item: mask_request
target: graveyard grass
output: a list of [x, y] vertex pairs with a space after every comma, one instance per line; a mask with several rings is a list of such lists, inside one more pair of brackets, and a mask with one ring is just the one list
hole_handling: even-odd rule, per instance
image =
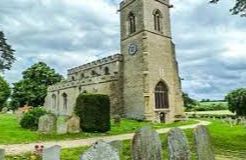
[[[230, 125], [219, 121], [220, 120], [214, 120], [211, 125], [208, 126], [209, 132], [211, 136], [211, 139], [216, 155], [222, 159], [225, 157], [228, 159], [233, 160], [237, 160], [246, 159], [246, 128], [243, 126], [239, 126], [241, 125], [231, 127]], [[88, 147], [82, 147], [80, 148], [63, 149], [61, 155], [61, 160], [78, 160], [80, 156]], [[121, 156], [121, 160], [131, 160], [131, 141], [124, 141], [123, 144], [123, 152]], [[192, 159], [196, 160], [195, 159], [195, 149], [194, 147], [195, 145], [192, 129], [186, 129], [185, 132], [189, 142], [190, 148], [192, 152]], [[166, 160], [168, 159], [167, 146], [167, 134], [163, 134], [162, 133], [161, 138], [163, 145], [163, 158], [164, 156]], [[12, 157], [8, 157], [7, 160], [12, 160], [14, 159], [13, 155]], [[16, 160], [21, 160], [20, 157], [15, 157]], [[26, 155], [24, 155], [24, 157], [29, 157]]]
[[194, 124], [198, 122], [193, 120], [185, 122], [180, 122], [169, 124], [154, 124], [150, 122], [140, 122], [132, 120], [123, 119], [120, 125], [118, 125], [112, 124], [111, 129], [112, 130], [106, 133], [88, 133], [68, 134], [62, 135], [50, 134], [48, 135], [40, 134], [37, 132], [32, 131], [21, 128], [19, 124], [15, 115], [4, 114], [0, 114], [0, 144], [13, 144], [24, 143], [39, 142], [44, 141], [61, 140], [65, 140], [78, 139], [94, 137], [99, 136], [105, 136], [122, 134], [135, 132], [137, 129], [147, 125], [153, 126], [156, 129], [162, 128], [173, 127], [184, 125]]
[[[231, 127], [230, 125], [219, 121], [220, 120], [213, 120], [211, 125], [208, 126], [210, 136], [211, 136], [212, 145], [213, 145], [215, 152], [216, 155], [220, 157], [226, 157], [227, 159], [234, 160], [239, 160], [246, 159], [246, 128], [243, 126], [239, 125]], [[61, 159], [64, 160], [77, 160], [81, 153], [87, 149], [89, 147], [83, 147], [79, 148], [69, 149], [64, 149], [62, 150]], [[131, 142], [129, 141], [124, 141], [123, 146], [123, 153], [121, 156], [121, 160], [131, 160]], [[188, 128], [185, 132], [189, 142], [190, 148], [192, 152], [192, 159], [196, 160], [195, 159], [195, 144], [193, 134], [193, 130]], [[168, 159], [167, 146], [167, 134], [163, 134], [162, 133], [161, 138], [163, 145], [163, 158], [164, 156], [166, 160]]]

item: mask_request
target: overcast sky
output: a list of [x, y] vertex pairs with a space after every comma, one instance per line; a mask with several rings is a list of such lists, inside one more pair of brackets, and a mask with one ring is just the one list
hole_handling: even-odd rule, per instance
[[[11, 83], [15, 82], [21, 79], [21, 72], [34, 63], [42, 60], [65, 76], [67, 69], [106, 56], [118, 53], [120, 48], [119, 21], [119, 15], [117, 12], [119, 0], [0, 0], [0, 30], [3, 30], [9, 42], [16, 51], [17, 62], [13, 66], [12, 70], [5, 73], [6, 79]], [[233, 6], [230, 0], [219, 5], [211, 5], [206, 2], [209, 0], [170, 0], [174, 7], [171, 11], [172, 15], [172, 26], [173, 40], [176, 44], [177, 54], [180, 70], [180, 74], [183, 79], [182, 83], [184, 91], [194, 98], [200, 99], [204, 98], [217, 99], [222, 99], [227, 92], [233, 89], [241, 87], [246, 87], [246, 18], [242, 18], [238, 16], [231, 16], [228, 10]]]

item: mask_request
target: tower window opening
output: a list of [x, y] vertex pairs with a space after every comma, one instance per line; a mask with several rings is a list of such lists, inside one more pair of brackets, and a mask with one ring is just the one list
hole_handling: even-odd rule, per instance
[[161, 21], [162, 15], [160, 11], [161, 10], [156, 10], [154, 13], [154, 29], [157, 31], [161, 31]]
[[136, 20], [135, 16], [131, 11], [128, 18], [129, 22], [129, 33], [131, 34], [135, 32], [136, 32]]

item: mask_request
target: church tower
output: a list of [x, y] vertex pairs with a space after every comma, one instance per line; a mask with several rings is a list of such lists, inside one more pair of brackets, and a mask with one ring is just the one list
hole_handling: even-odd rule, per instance
[[166, 122], [172, 122], [178, 117], [184, 115], [183, 107], [183, 103], [180, 80], [178, 72], [178, 67], [175, 54], [175, 47], [172, 41], [170, 22], [170, 16], [169, 11], [171, 7], [168, 0], [125, 0], [120, 4], [121, 22], [121, 52], [124, 58], [123, 67], [124, 67], [123, 80], [123, 96], [124, 100], [125, 116], [129, 118]]

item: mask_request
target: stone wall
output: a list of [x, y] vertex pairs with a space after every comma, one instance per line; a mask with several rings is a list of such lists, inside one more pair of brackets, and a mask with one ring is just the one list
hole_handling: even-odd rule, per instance
[[[45, 105], [46, 109], [57, 115], [72, 115], [76, 101], [76, 99], [80, 93], [85, 93], [104, 94], [109, 95], [111, 103], [111, 114], [118, 114], [123, 115], [122, 94], [122, 55], [115, 55], [96, 61], [92, 63], [75, 68], [68, 71], [68, 79], [65, 81], [49, 87], [48, 90], [48, 94], [45, 101]], [[89, 77], [89, 74], [92, 70], [101, 74], [91, 75]], [[75, 75], [80, 75], [77, 73], [84, 73], [85, 77], [81, 78]], [[104, 74], [104, 67], [108, 67], [108, 74]], [[64, 95], [66, 95], [67, 103], [67, 107], [64, 103]], [[74, 75], [74, 79], [70, 78]], [[101, 72], [98, 71], [101, 69]]]

